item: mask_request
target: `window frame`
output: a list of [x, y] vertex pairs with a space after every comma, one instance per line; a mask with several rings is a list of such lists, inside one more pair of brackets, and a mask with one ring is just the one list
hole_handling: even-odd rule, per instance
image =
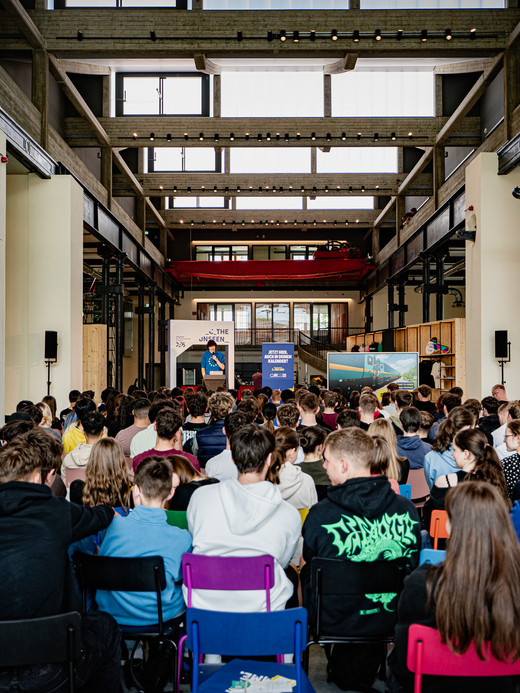
[[[199, 72], [117, 72], [115, 80], [116, 82], [115, 90], [116, 94], [116, 117], [210, 117], [210, 76]], [[163, 99], [161, 95], [159, 97], [159, 114], [124, 114], [124, 80], [128, 77], [136, 78], [155, 77], [159, 78], [160, 94], [163, 93], [162, 86], [164, 80], [170, 77], [177, 77], [196, 78], [200, 79], [201, 85], [201, 113], [187, 113], [165, 114], [162, 107]]]

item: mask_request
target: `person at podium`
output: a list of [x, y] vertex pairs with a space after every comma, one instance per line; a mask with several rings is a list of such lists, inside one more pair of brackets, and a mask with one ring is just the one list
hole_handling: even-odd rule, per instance
[[206, 375], [215, 374], [222, 374], [225, 368], [225, 357], [223, 353], [217, 350], [217, 345], [214, 340], [210, 339], [207, 344], [207, 349], [202, 356], [201, 361], [201, 369], [203, 379]]

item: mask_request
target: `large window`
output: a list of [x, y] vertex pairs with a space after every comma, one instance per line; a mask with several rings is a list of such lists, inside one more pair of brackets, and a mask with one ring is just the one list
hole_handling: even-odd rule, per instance
[[200, 261], [227, 261], [231, 260], [238, 261], [244, 261], [248, 260], [248, 252], [249, 250], [247, 245], [217, 245], [213, 246], [209, 245], [197, 245], [194, 249], [194, 259]]
[[209, 76], [198, 73], [140, 74], [117, 73], [116, 78], [116, 115], [172, 115], [209, 116]]
[[322, 196], [314, 199], [308, 198], [307, 205], [307, 210], [316, 210], [325, 209], [340, 210], [363, 209], [374, 209], [374, 198], [371, 196], [334, 196], [326, 197]]
[[289, 245], [289, 256], [291, 260], [300, 260], [313, 259], [313, 254], [317, 249], [317, 245]]
[[282, 210], [288, 209], [301, 210], [302, 208], [302, 197], [274, 197], [270, 195], [265, 197], [261, 197], [237, 196], [236, 201], [236, 210], [243, 210], [256, 209], [275, 210], [273, 209]]
[[285, 245], [252, 245], [252, 260], [285, 260], [287, 251]]
[[317, 151], [317, 173], [396, 173], [398, 169], [397, 152], [397, 147], [346, 147], [342, 148], [333, 148], [328, 152]]
[[149, 171], [152, 172], [203, 172], [207, 171], [216, 172], [221, 172], [221, 154], [215, 152], [215, 148], [199, 148], [179, 147], [165, 148], [158, 147], [154, 148], [149, 148]]
[[505, 0], [360, 0], [360, 9], [364, 10], [375, 9], [387, 10], [388, 9], [417, 9], [421, 10], [428, 9], [470, 9], [493, 8], [505, 8]]
[[203, 6], [205, 10], [306, 10], [310, 9], [323, 10], [337, 10], [349, 8], [349, 0], [203, 0]]
[[269, 174], [282, 173], [311, 173], [311, 156], [309, 148], [290, 148], [282, 147], [260, 148], [245, 148], [235, 147], [230, 150], [230, 173], [265, 173]]
[[168, 198], [168, 209], [175, 209], [198, 208], [217, 209], [221, 209], [228, 208], [229, 202], [223, 197], [205, 197], [193, 195], [194, 196], [178, 197], [172, 197]]
[[[221, 76], [221, 107], [222, 117], [323, 117], [323, 72], [300, 71], [296, 76], [294, 71], [240, 72], [225, 71]], [[250, 133], [252, 138], [257, 136], [257, 132]]]
[[433, 66], [426, 71], [416, 71], [403, 67], [393, 70], [372, 71], [360, 69], [336, 75], [332, 79], [332, 116], [337, 117], [363, 117], [434, 116], [434, 83]]

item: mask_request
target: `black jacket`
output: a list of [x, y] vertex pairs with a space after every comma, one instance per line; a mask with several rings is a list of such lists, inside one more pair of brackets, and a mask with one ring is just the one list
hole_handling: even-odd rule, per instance
[[107, 506], [85, 508], [60, 498], [52, 497], [50, 487], [35, 483], [12, 481], [0, 485], [0, 574], [2, 578], [2, 588], [0, 592], [0, 612], [5, 620], [44, 617], [79, 608], [79, 600], [72, 581], [72, 573], [67, 552], [69, 545], [75, 541], [96, 533], [109, 525], [113, 516], [113, 510]]
[[389, 560], [406, 557], [412, 569], [417, 565], [420, 545], [420, 523], [416, 508], [409, 500], [396, 494], [390, 486], [386, 477], [381, 475], [374, 477], [360, 477], [351, 479], [343, 484], [328, 487], [327, 498], [311, 508], [303, 527], [303, 559], [309, 563], [314, 556], [371, 562], [378, 560]]

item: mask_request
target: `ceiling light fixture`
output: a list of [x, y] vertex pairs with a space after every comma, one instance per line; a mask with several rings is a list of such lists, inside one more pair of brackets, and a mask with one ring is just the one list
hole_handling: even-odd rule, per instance
[[338, 33], [337, 29], [333, 29], [331, 32], [331, 38], [333, 41], [337, 41], [338, 39]]
[[381, 30], [380, 29], [376, 29], [374, 33], [374, 37], [376, 41], [380, 41], [382, 38]]
[[353, 41], [357, 43], [358, 42], [360, 41], [360, 31], [358, 30], [354, 30], [353, 33]]

